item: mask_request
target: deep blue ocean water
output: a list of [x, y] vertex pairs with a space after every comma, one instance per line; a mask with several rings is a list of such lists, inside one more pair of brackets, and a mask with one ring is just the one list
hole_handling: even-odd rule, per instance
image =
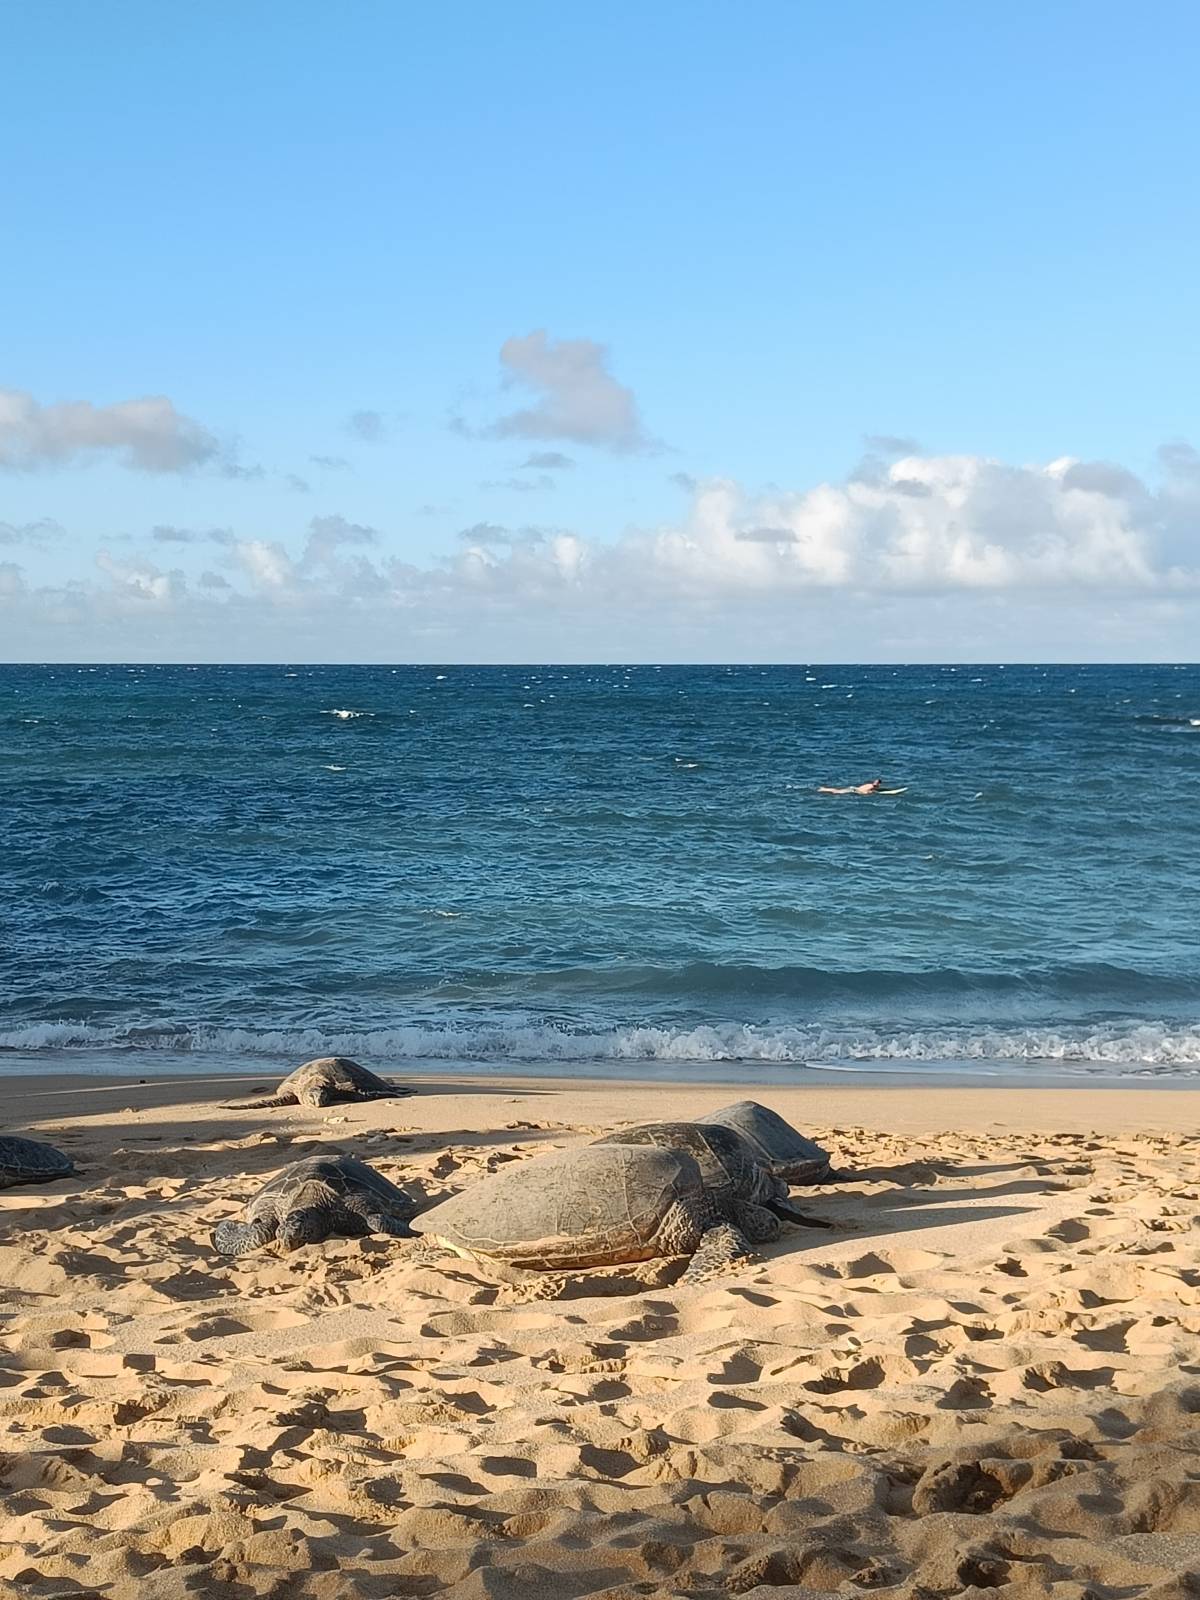
[[[695, 1063], [740, 1062], [747, 1077], [808, 1062], [837, 1068], [965, 1062], [1027, 1072], [1200, 1073], [1200, 667], [728, 667], [688, 668], [74, 667], [0, 667], [0, 1071], [120, 1064], [289, 1067], [312, 1053], [347, 1052], [384, 1071], [428, 1061], [658, 1073]], [[875, 778], [908, 790], [892, 798], [822, 797], [815, 786]]]

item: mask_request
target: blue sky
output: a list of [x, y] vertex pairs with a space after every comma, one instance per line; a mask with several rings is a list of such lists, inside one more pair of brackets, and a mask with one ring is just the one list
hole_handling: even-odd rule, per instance
[[[289, 657], [386, 659], [602, 656], [1193, 656], [1196, 633], [1196, 411], [1198, 242], [1194, 74], [1200, 14], [1186, 5], [563, 5], [149, 4], [50, 1], [7, 11], [3, 119], [4, 328], [0, 357], [0, 655], [12, 659]], [[161, 396], [152, 414], [119, 409]]]

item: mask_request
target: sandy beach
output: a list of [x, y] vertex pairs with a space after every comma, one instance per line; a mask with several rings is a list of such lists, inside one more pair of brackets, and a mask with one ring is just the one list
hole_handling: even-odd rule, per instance
[[436, 1199], [508, 1164], [630, 1122], [693, 1115], [743, 1096], [743, 1089], [501, 1079], [423, 1082], [416, 1098], [328, 1109], [220, 1110], [216, 1102], [275, 1082], [263, 1074], [236, 1080], [17, 1078], [5, 1081], [6, 1130], [47, 1137], [78, 1160], [76, 1179], [0, 1192], [0, 1594], [16, 1596], [423, 1596], [848, 1595], [864, 1590], [916, 1598], [977, 1592], [1177, 1600], [1200, 1592], [1200, 1260], [1200, 1147], [1192, 1092], [847, 1086], [752, 1092], [827, 1146], [850, 1180], [797, 1196], [837, 1225], [830, 1234], [791, 1229], [758, 1260], [702, 1285], [678, 1287], [679, 1261], [502, 1283], [472, 1261], [428, 1262], [409, 1241], [378, 1237], [224, 1261], [208, 1243], [212, 1226], [239, 1213], [267, 1175], [308, 1152], [351, 1150], [415, 1193]]

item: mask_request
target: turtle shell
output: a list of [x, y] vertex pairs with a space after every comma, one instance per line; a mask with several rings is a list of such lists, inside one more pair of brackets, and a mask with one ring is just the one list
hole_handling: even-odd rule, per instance
[[563, 1268], [610, 1264], [647, 1259], [659, 1253], [655, 1239], [665, 1216], [678, 1199], [703, 1196], [704, 1183], [696, 1161], [684, 1151], [617, 1144], [596, 1144], [542, 1156], [493, 1174], [413, 1219], [413, 1230], [463, 1253], [490, 1257], [519, 1266]]
[[246, 1212], [250, 1222], [275, 1214], [277, 1206], [286, 1211], [327, 1204], [329, 1191], [342, 1195], [358, 1190], [376, 1195], [387, 1209], [396, 1211], [413, 1206], [412, 1198], [363, 1161], [351, 1155], [322, 1155], [295, 1162], [277, 1174], [265, 1185]]
[[0, 1188], [27, 1183], [47, 1182], [73, 1175], [75, 1168], [70, 1157], [51, 1145], [17, 1136], [2, 1136], [0, 1140]]
[[723, 1125], [681, 1121], [646, 1124], [615, 1131], [596, 1140], [596, 1144], [648, 1145], [685, 1152], [696, 1162], [707, 1190], [719, 1200], [727, 1198], [765, 1201], [782, 1196], [785, 1185], [772, 1177], [762, 1157], [738, 1131]]
[[703, 1124], [729, 1128], [740, 1134], [772, 1172], [789, 1183], [800, 1184], [820, 1182], [830, 1176], [831, 1156], [823, 1148], [797, 1131], [781, 1115], [758, 1103], [746, 1099], [697, 1119]]

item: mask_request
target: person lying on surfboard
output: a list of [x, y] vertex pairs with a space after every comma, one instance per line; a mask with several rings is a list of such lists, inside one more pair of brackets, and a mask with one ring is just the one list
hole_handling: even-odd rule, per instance
[[835, 789], [824, 783], [818, 790], [818, 795], [900, 795], [905, 793], [903, 789], [885, 789], [882, 778], [871, 778], [869, 784], [853, 784], [847, 789]]

